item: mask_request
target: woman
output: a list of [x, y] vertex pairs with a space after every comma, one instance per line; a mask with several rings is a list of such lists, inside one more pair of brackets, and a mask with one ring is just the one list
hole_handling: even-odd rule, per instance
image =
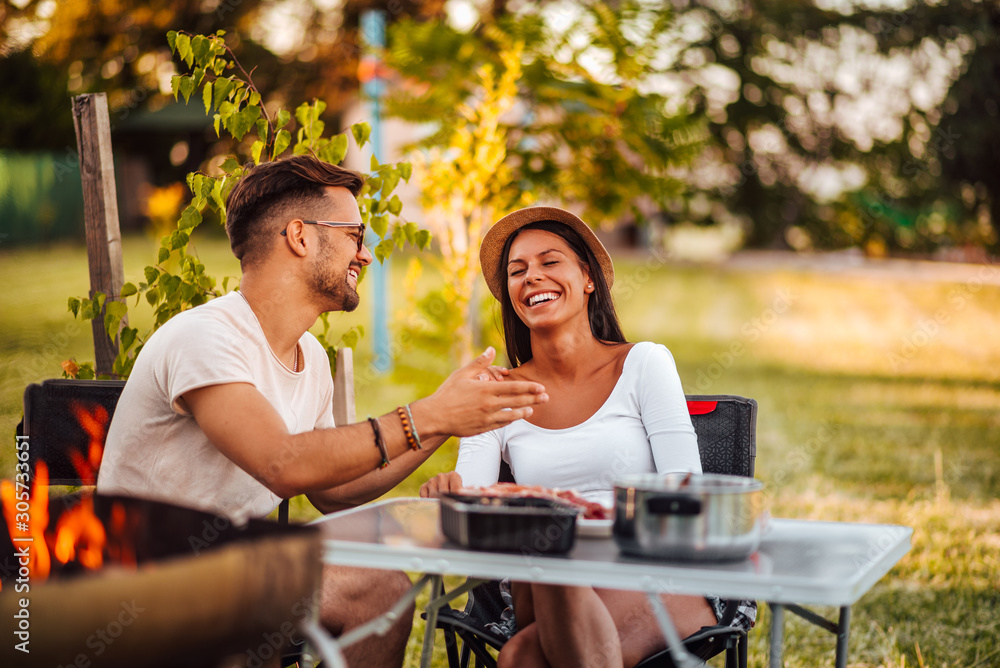
[[[550, 399], [524, 420], [461, 442], [456, 471], [439, 475], [421, 487], [422, 496], [434, 496], [466, 486], [484, 486], [496, 483], [501, 459], [509, 464], [519, 484], [575, 489], [590, 500], [612, 506], [614, 478], [625, 473], [702, 472], [697, 444], [673, 358], [665, 347], [651, 343], [629, 344], [622, 333], [609, 291], [615, 275], [609, 254], [588, 226], [576, 216], [558, 208], [534, 207], [515, 211], [496, 222], [484, 239], [479, 255], [486, 283], [500, 303], [511, 378], [543, 383]], [[499, 666], [618, 665], [629, 668], [666, 645], [644, 593], [614, 590], [513, 583], [512, 596], [517, 631], [499, 654]], [[664, 595], [664, 600], [682, 638], [719, 620], [708, 599], [694, 596]]]

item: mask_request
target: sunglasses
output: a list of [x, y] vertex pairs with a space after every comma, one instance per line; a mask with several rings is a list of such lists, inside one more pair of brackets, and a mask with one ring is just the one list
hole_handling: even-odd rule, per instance
[[[359, 253], [364, 246], [364, 242], [366, 227], [365, 223], [333, 221], [302, 220], [303, 224], [311, 225], [315, 225], [334, 228], [353, 227], [359, 227], [360, 231], [357, 242], [357, 249]], [[287, 236], [285, 229], [279, 233], [283, 236]]]

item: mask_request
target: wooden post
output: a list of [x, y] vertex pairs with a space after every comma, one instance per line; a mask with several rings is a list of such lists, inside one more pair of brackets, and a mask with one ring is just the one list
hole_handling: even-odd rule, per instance
[[353, 350], [349, 347], [345, 346], [337, 350], [337, 359], [336, 372], [334, 376], [334, 387], [333, 410], [334, 419], [337, 426], [342, 426], [356, 422], [353, 357]]
[[[104, 293], [109, 301], [115, 299], [120, 295], [124, 279], [122, 253], [108, 107], [105, 93], [79, 95], [73, 98], [73, 115], [78, 147], [83, 193], [86, 233], [92, 299], [97, 291]], [[95, 355], [95, 372], [112, 376], [113, 363], [118, 353], [118, 342], [109, 338], [104, 327], [103, 310], [101, 317], [92, 321]]]

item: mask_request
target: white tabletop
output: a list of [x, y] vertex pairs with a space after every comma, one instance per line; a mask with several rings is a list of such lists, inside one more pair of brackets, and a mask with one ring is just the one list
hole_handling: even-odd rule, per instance
[[612, 538], [577, 538], [574, 548], [565, 555], [546, 556], [535, 554], [480, 552], [463, 549], [448, 540], [441, 532], [438, 501], [398, 497], [327, 516], [314, 523], [323, 531], [324, 563], [495, 579], [509, 577], [516, 580], [686, 594], [712, 594], [725, 598], [763, 599], [768, 602], [851, 606], [897, 563], [910, 548], [912, 529], [907, 526], [772, 519], [758, 551], [743, 561], [720, 564], [700, 563], [695, 564], [639, 559], [622, 556]]

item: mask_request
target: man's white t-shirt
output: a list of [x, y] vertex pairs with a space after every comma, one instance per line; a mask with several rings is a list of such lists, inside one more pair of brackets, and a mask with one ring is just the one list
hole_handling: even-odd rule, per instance
[[563, 429], [542, 428], [522, 419], [490, 432], [461, 439], [456, 468], [465, 486], [487, 486], [497, 482], [501, 458], [509, 464], [517, 483], [575, 490], [590, 500], [609, 506], [613, 505], [614, 480], [621, 475], [637, 473], [702, 472], [698, 446], [679, 376], [672, 355], [665, 346], [649, 342], [635, 343], [628, 352], [621, 375], [607, 400], [594, 414], [578, 425]]
[[[201, 387], [230, 383], [251, 383], [279, 413], [291, 434], [335, 426], [332, 412], [333, 384], [326, 351], [308, 331], [299, 339], [301, 370], [294, 373], [274, 355], [250, 306], [240, 293], [231, 293], [175, 316], [152, 335], [141, 351], [115, 410], [98, 479], [98, 493], [134, 496], [191, 507], [226, 516], [236, 523], [269, 514], [281, 501], [267, 487], [227, 458], [209, 441], [180, 398], [184, 393]], [[276, 442], [270, 473], [276, 473], [295, 453], [280, 451]]]

